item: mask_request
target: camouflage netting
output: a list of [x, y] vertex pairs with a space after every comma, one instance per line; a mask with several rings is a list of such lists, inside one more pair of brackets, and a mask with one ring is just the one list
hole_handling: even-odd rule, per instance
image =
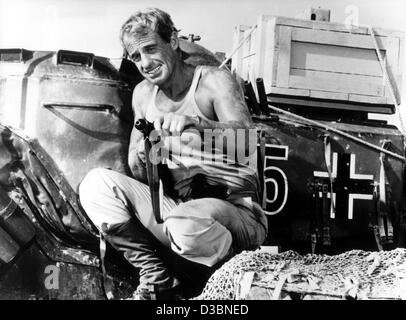
[[213, 274], [200, 296], [194, 298], [201, 300], [287, 299], [406, 299], [406, 249], [400, 248], [391, 251], [369, 252], [358, 250], [349, 251], [342, 254], [333, 256], [309, 254], [302, 256], [292, 250], [277, 254], [258, 251], [245, 251], [231, 259]]

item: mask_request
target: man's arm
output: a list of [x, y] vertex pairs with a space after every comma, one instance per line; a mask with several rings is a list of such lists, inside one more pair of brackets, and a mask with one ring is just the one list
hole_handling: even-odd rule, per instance
[[[237, 82], [233, 75], [227, 70], [215, 68], [212, 67], [207, 69], [201, 80], [202, 82], [201, 95], [196, 98], [201, 100], [206, 98], [213, 107], [215, 115], [219, 121], [200, 119], [200, 128], [231, 128], [236, 129], [240, 128], [245, 129], [252, 127], [253, 123], [243, 95]], [[207, 102], [202, 101], [201, 104], [207, 106]]]
[[[133, 126], [130, 138], [129, 148], [128, 155], [128, 163], [131, 171], [134, 177], [138, 180], [142, 182], [147, 183], [147, 177], [145, 163], [145, 157], [144, 138], [143, 133], [138, 130]], [[136, 86], [133, 92], [132, 106], [134, 114], [134, 122], [140, 118], [144, 118], [145, 116], [142, 106], [143, 102], [142, 98], [145, 96], [146, 86], [146, 82], [142, 82]]]

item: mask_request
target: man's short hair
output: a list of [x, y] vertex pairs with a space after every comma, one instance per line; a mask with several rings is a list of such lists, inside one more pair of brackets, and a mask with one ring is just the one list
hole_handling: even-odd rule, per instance
[[175, 27], [173, 22], [169, 14], [157, 8], [146, 8], [146, 9], [135, 12], [123, 25], [120, 31], [120, 40], [123, 48], [125, 48], [123, 39], [125, 35], [145, 35], [152, 30], [158, 33], [163, 40], [169, 43], [173, 32], [177, 32], [178, 31]]

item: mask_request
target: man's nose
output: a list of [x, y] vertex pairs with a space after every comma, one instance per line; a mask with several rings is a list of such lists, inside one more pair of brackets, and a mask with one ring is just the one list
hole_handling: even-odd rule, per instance
[[144, 71], [148, 71], [148, 69], [151, 65], [152, 59], [148, 56], [150, 55], [141, 55], [141, 65], [144, 70]]

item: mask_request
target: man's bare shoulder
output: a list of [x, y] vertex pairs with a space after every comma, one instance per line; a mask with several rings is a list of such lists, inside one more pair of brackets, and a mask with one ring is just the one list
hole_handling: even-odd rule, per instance
[[218, 79], [221, 80], [229, 80], [233, 78], [232, 74], [226, 69], [221, 69], [217, 67], [213, 66], [202, 66], [202, 79], [210, 81]]
[[250, 115], [241, 89], [234, 75], [228, 70], [210, 66], [203, 66], [202, 73], [201, 82], [199, 82], [199, 91], [196, 97], [196, 101], [200, 103], [201, 106], [207, 106], [207, 102], [208, 100], [220, 122], [235, 121], [249, 125], [251, 121]]
[[228, 69], [221, 69], [217, 67], [211, 66], [202, 66], [202, 72], [201, 81], [204, 86], [211, 88], [230, 88], [235, 87], [237, 83], [235, 78]]
[[149, 82], [150, 81], [144, 80], [137, 84], [133, 91], [133, 108], [135, 107], [139, 108], [143, 108], [145, 104], [147, 101], [148, 97], [150, 97], [153, 91], [154, 87], [154, 85]]
[[240, 90], [237, 81], [235, 77], [229, 70], [225, 69], [219, 69], [218, 67], [208, 66], [203, 66], [202, 70], [201, 83], [201, 88], [205, 89], [219, 93], [235, 94], [239, 94]]

